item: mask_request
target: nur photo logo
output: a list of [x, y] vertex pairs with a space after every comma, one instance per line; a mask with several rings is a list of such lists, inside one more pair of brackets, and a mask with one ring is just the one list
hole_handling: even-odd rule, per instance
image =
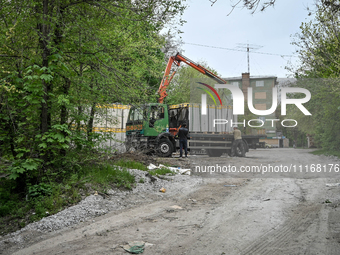
[[[215, 97], [217, 98], [221, 106], [223, 106], [221, 97], [217, 90], [226, 89], [230, 91], [232, 97], [233, 115], [244, 115], [245, 113], [244, 107], [245, 103], [245, 97], [243, 91], [238, 87], [231, 84], [215, 84], [214, 88], [212, 86], [202, 82], [196, 82], [205, 87], [196, 87], [196, 88], [205, 92], [201, 94], [201, 115], [207, 115], [207, 94], [211, 98], [217, 107], [217, 103]], [[302, 105], [311, 99], [311, 95], [310, 91], [304, 88], [292, 87], [285, 87], [281, 89], [280, 101], [281, 103], [281, 115], [283, 116], [287, 115], [287, 105], [294, 105], [306, 116], [313, 115]], [[253, 96], [253, 87], [247, 87], [247, 105], [250, 112], [255, 115], [260, 116], [265, 116], [273, 114], [277, 110], [278, 104], [278, 94], [277, 87], [273, 87], [271, 90], [271, 107], [268, 109], [257, 109], [254, 107]], [[253, 127], [261, 127], [265, 124], [263, 120], [259, 119], [253, 119], [248, 121], [248, 126]], [[282, 126], [287, 127], [294, 127], [298, 124], [296, 120], [292, 119], [286, 119], [281, 122]], [[213, 119], [213, 125], [224, 125], [228, 123], [228, 119]], [[295, 94], [297, 93], [303, 94], [304, 98], [288, 98], [287, 94]], [[242, 123], [229, 121], [231, 126], [239, 124], [245, 126], [246, 124], [244, 119]], [[274, 122], [280, 121], [278, 119], [266, 119], [265, 121], [270, 121], [274, 127]], [[288, 122], [293, 122], [296, 124], [290, 125], [284, 124]], [[259, 125], [255, 125], [255, 122], [260, 123]]]

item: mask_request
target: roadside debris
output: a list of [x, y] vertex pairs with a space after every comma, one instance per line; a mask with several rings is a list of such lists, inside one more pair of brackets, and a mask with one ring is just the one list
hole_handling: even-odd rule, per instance
[[192, 203], [192, 204], [196, 204], [197, 202], [197, 200], [189, 198], [188, 200], [193, 202]]
[[157, 166], [151, 163], [150, 163], [148, 167], [146, 167], [150, 170], [165, 168], [168, 169], [173, 172], [178, 174], [187, 175], [191, 175], [191, 169], [182, 169], [179, 167], [175, 168], [177, 167], [168, 167], [162, 164], [160, 164]]
[[183, 208], [177, 205], [172, 205], [174, 206], [170, 206], [170, 208], [179, 210], [183, 210]]
[[167, 192], [166, 191], [166, 190], [163, 186], [159, 191], [163, 193]]
[[329, 183], [325, 185], [328, 187], [340, 187], [340, 183]]
[[128, 244], [122, 246], [124, 250], [133, 254], [140, 254], [144, 252], [145, 242], [141, 241], [131, 241], [133, 242], [128, 242]]

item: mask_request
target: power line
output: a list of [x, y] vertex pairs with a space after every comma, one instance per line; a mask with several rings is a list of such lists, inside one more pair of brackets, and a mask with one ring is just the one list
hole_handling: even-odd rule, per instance
[[[183, 44], [193, 45], [198, 46], [212, 48], [227, 50], [232, 51], [247, 52], [247, 50], [242, 50], [233, 48], [229, 48], [214, 46], [205, 45], [192, 43], [183, 42]], [[270, 53], [260, 52], [251, 52], [254, 54], [270, 55], [277, 56], [281, 56], [282, 58], [287, 57], [298, 57], [293, 55], [279, 54]]]

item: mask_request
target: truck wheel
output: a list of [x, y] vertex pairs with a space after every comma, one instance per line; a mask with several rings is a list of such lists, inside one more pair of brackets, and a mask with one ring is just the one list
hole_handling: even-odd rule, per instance
[[209, 157], [220, 157], [225, 151], [222, 149], [207, 149], [207, 153]]
[[158, 145], [157, 150], [157, 154], [162, 157], [170, 157], [172, 155], [173, 149], [173, 145], [171, 141], [167, 139], [161, 139], [159, 144]]

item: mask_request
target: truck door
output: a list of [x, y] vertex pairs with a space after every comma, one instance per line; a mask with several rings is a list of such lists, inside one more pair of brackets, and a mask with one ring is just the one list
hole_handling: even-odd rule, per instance
[[151, 105], [150, 110], [148, 128], [146, 131], [145, 135], [152, 136], [156, 136], [161, 133], [166, 132], [167, 132], [169, 128], [168, 115], [167, 111], [165, 111], [165, 109], [164, 105]]

